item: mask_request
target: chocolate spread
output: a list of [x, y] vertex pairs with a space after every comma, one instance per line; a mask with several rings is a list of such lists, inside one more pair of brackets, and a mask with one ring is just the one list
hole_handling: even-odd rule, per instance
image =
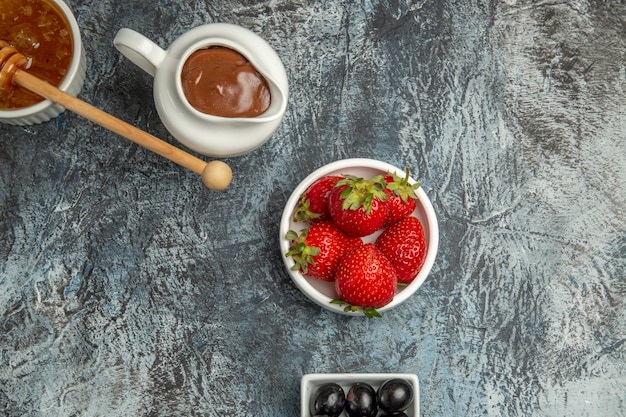
[[224, 117], [255, 117], [265, 112], [269, 107], [271, 99], [268, 82], [252, 65], [244, 56], [229, 48], [217, 46], [195, 51], [187, 60], [183, 66], [181, 77], [182, 86], [185, 96], [190, 104], [199, 111], [208, 114]]

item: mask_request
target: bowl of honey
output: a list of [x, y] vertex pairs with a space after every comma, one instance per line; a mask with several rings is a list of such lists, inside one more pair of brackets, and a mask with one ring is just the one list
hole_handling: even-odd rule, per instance
[[[76, 96], [83, 87], [86, 71], [86, 61], [78, 24], [70, 8], [61, 0], [1, 0], [0, 5], [0, 38], [26, 57], [28, 61], [23, 70], [55, 86], [66, 93]], [[49, 100], [43, 98], [23, 88], [8, 83], [0, 89], [0, 123], [15, 125], [28, 125], [45, 122], [55, 117], [64, 111], [63, 107]]]

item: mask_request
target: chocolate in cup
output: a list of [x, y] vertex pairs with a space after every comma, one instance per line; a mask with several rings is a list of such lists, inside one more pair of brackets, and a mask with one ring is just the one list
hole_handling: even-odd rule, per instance
[[[248, 153], [265, 143], [277, 129], [285, 114], [288, 97], [288, 84], [284, 66], [275, 51], [258, 35], [240, 26], [222, 23], [214, 23], [197, 27], [186, 32], [174, 41], [165, 51], [144, 36], [128, 28], [120, 29], [114, 40], [115, 47], [136, 65], [154, 77], [153, 94], [157, 111], [161, 120], [170, 133], [181, 143], [196, 152], [215, 157], [232, 157]], [[244, 105], [244, 111], [234, 109], [238, 106], [223, 99], [216, 109], [208, 110], [197, 103], [197, 99], [206, 94], [198, 94], [188, 99], [183, 80], [184, 66], [194, 54], [203, 53], [212, 50], [237, 54], [244, 58], [242, 66], [251, 66], [266, 83], [266, 87], [256, 91], [269, 90], [269, 106], [253, 110], [254, 103]], [[237, 90], [243, 84], [250, 84], [249, 80], [243, 83], [238, 81], [229, 85]], [[251, 70], [239, 71], [245, 77], [250, 76]], [[236, 97], [236, 102], [243, 97], [235, 92], [230, 98]], [[224, 83], [218, 82], [215, 91], [224, 87]]]
[[185, 62], [182, 68], [181, 77], [182, 88], [185, 96], [190, 105], [200, 112], [222, 117], [256, 117], [264, 113], [269, 108], [271, 100], [270, 88], [267, 81], [243, 55], [229, 48], [218, 46], [213, 46], [194, 51]]

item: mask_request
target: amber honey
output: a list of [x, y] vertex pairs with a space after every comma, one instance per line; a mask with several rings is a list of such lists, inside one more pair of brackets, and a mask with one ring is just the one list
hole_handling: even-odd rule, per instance
[[[0, 0], [0, 39], [5, 40], [29, 59], [28, 72], [56, 86], [60, 85], [69, 69], [73, 54], [73, 40], [71, 30], [68, 22], [61, 10], [54, 4], [46, 0]], [[22, 88], [15, 88], [0, 94], [0, 110], [6, 110], [17, 109], [30, 106], [44, 99]]]

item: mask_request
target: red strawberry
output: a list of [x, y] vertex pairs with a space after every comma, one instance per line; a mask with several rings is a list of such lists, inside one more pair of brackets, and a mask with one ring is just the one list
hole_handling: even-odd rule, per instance
[[390, 261], [371, 243], [367, 243], [347, 254], [340, 260], [335, 273], [335, 288], [341, 301], [348, 304], [345, 311], [354, 311], [356, 306], [362, 308], [367, 315], [375, 316], [380, 314], [374, 309], [382, 307], [391, 302], [395, 294], [397, 283], [396, 273]]
[[310, 185], [304, 193], [300, 197], [298, 204], [295, 209], [292, 216], [293, 221], [299, 221], [309, 223], [314, 223], [331, 219], [328, 210], [328, 197], [337, 182], [344, 178], [340, 176], [325, 176], [320, 178]]
[[385, 175], [386, 186], [385, 191], [388, 195], [386, 202], [389, 212], [385, 226], [390, 226], [403, 218], [408, 216], [415, 210], [417, 197], [415, 191], [420, 185], [419, 183], [409, 184], [409, 168], [406, 168], [406, 176], [403, 178], [394, 173]]
[[331, 192], [328, 202], [330, 216], [340, 229], [350, 236], [366, 236], [376, 231], [382, 227], [387, 217], [388, 209], [384, 202], [388, 195], [384, 191], [385, 185], [382, 174], [369, 180], [350, 175], [346, 175], [344, 179], [335, 183], [335, 189]]
[[414, 215], [403, 219], [384, 230], [375, 242], [376, 247], [392, 262], [397, 274], [398, 282], [407, 284], [411, 282], [419, 272], [424, 262], [427, 249], [423, 228], [419, 220]]
[[300, 271], [305, 275], [327, 281], [333, 281], [336, 267], [339, 260], [345, 253], [358, 247], [363, 244], [360, 238], [352, 238], [347, 236], [342, 232], [330, 221], [322, 221], [302, 230], [299, 234], [291, 230], [287, 233], [286, 238], [291, 241], [290, 250], [284, 256], [291, 256], [296, 264], [291, 269]]

